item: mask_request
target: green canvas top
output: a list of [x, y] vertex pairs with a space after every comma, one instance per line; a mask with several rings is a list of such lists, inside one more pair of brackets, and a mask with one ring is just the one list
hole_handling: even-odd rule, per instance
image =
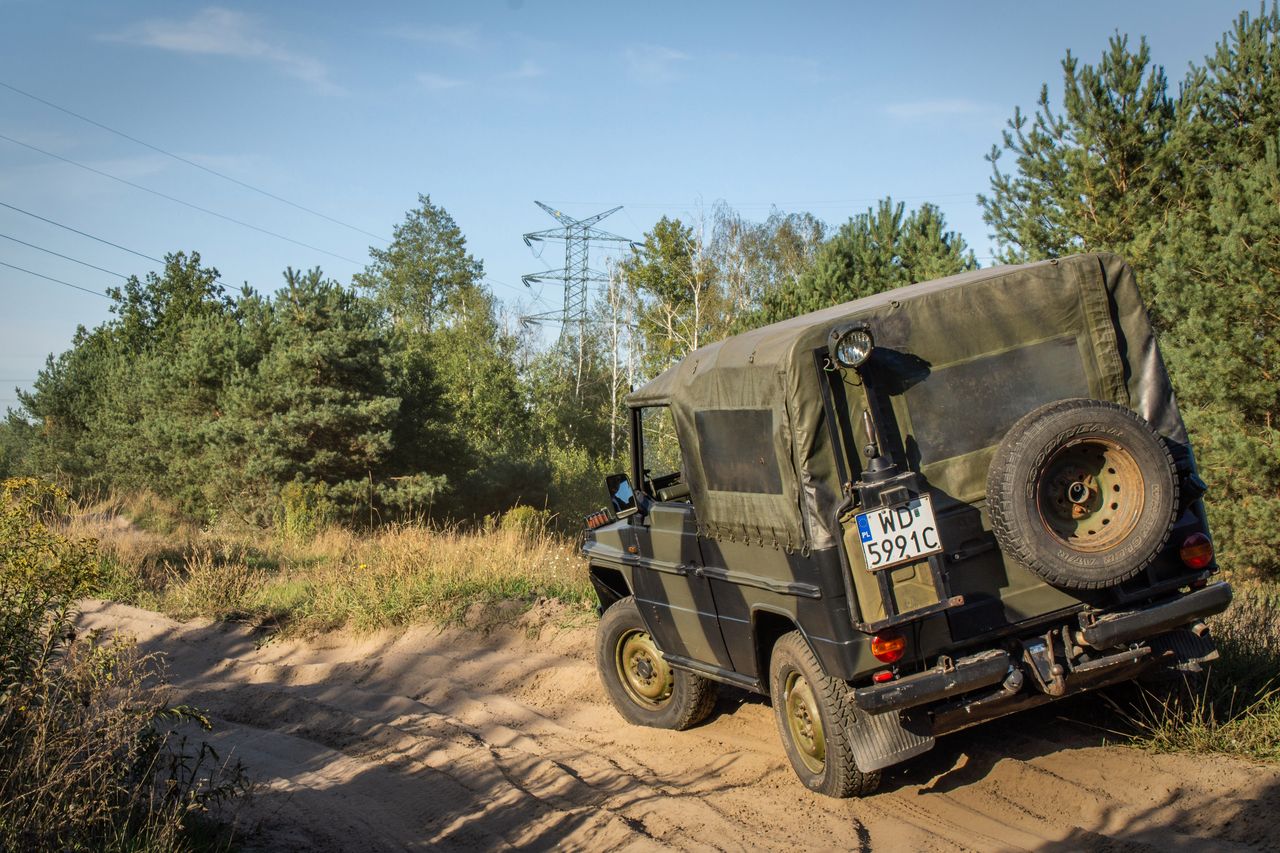
[[[830, 548], [839, 536], [831, 515], [841, 491], [823, 408], [819, 370], [829, 333], [835, 326], [855, 320], [868, 322], [874, 335], [876, 382], [888, 393], [908, 465], [923, 474], [937, 505], [981, 502], [991, 453], [1013, 420], [1047, 401], [1082, 396], [1111, 401], [1133, 408], [1170, 441], [1186, 445], [1186, 435], [1132, 271], [1120, 256], [1089, 254], [1024, 265], [995, 267], [896, 289], [756, 329], [698, 349], [629, 396], [631, 407], [670, 406], [680, 437], [685, 471], [704, 535], [796, 548]], [[867, 401], [857, 372], [842, 369], [844, 410], [836, 415], [854, 425]], [[854, 479], [862, 460], [850, 459]], [[856, 454], [861, 437], [847, 451]]]

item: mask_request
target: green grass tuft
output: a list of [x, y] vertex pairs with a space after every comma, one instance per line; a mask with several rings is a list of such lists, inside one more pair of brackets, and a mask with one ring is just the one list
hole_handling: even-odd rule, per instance
[[1161, 752], [1223, 753], [1263, 761], [1280, 761], [1280, 586], [1257, 583], [1237, 586], [1233, 603], [1227, 612], [1209, 621], [1222, 658], [1213, 664], [1206, 677], [1188, 679], [1178, 690], [1166, 694], [1147, 691], [1121, 711], [1136, 732], [1134, 744]]

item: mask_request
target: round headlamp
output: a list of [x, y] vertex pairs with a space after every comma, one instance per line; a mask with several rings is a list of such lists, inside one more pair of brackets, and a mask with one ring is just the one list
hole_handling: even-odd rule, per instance
[[874, 346], [872, 335], [868, 329], [861, 327], [856, 327], [843, 332], [836, 340], [832, 351], [836, 360], [842, 367], [853, 368], [860, 367], [870, 355]]

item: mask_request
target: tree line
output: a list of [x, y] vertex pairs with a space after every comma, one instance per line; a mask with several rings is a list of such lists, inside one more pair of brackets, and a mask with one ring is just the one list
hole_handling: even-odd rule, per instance
[[[111, 292], [113, 318], [97, 327], [78, 331], [69, 350], [51, 358], [0, 430], [0, 472], [57, 476], [81, 489], [150, 490], [204, 521], [229, 516], [257, 524], [280, 523], [292, 509], [361, 525], [403, 517], [474, 519], [522, 504], [559, 513], [569, 526], [600, 500], [600, 480], [625, 454], [623, 396], [694, 348], [733, 333], [868, 294], [978, 267], [973, 251], [931, 203], [912, 209], [887, 198], [833, 229], [811, 213], [775, 211], [763, 221], [749, 221], [723, 203], [684, 220], [663, 217], [617, 265], [582, 332], [547, 347], [503, 313], [455, 221], [424, 195], [365, 270], [347, 284], [291, 268], [275, 293], [225, 289], [196, 253], [169, 255], [164, 269]], [[1173, 90], [1146, 43], [1115, 35], [1094, 65], [1065, 55], [1060, 103], [1044, 85], [1032, 113], [1016, 110], [990, 152], [990, 191], [978, 198], [1002, 262], [1020, 262], [1100, 249], [1124, 254], [1136, 268], [1212, 497], [1212, 516], [1224, 561], [1280, 575], [1280, 93], [1280, 18], [1275, 5], [1238, 17], [1209, 54]]]

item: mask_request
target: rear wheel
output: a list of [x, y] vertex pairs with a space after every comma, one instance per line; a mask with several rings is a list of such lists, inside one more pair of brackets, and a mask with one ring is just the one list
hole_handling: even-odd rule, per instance
[[774, 647], [770, 667], [770, 692], [781, 739], [788, 758], [795, 772], [808, 788], [824, 795], [841, 798], [868, 794], [878, 788], [880, 772], [864, 773], [859, 771], [854, 761], [852, 746], [854, 719], [848, 685], [844, 681], [826, 676], [803, 636], [797, 630], [780, 637]]
[[646, 628], [633, 596], [614, 602], [602, 616], [597, 633], [597, 665], [600, 678], [613, 705], [629, 721], [635, 724], [682, 731], [704, 720], [713, 708], [716, 696], [714, 683], [693, 673], [670, 667]]

